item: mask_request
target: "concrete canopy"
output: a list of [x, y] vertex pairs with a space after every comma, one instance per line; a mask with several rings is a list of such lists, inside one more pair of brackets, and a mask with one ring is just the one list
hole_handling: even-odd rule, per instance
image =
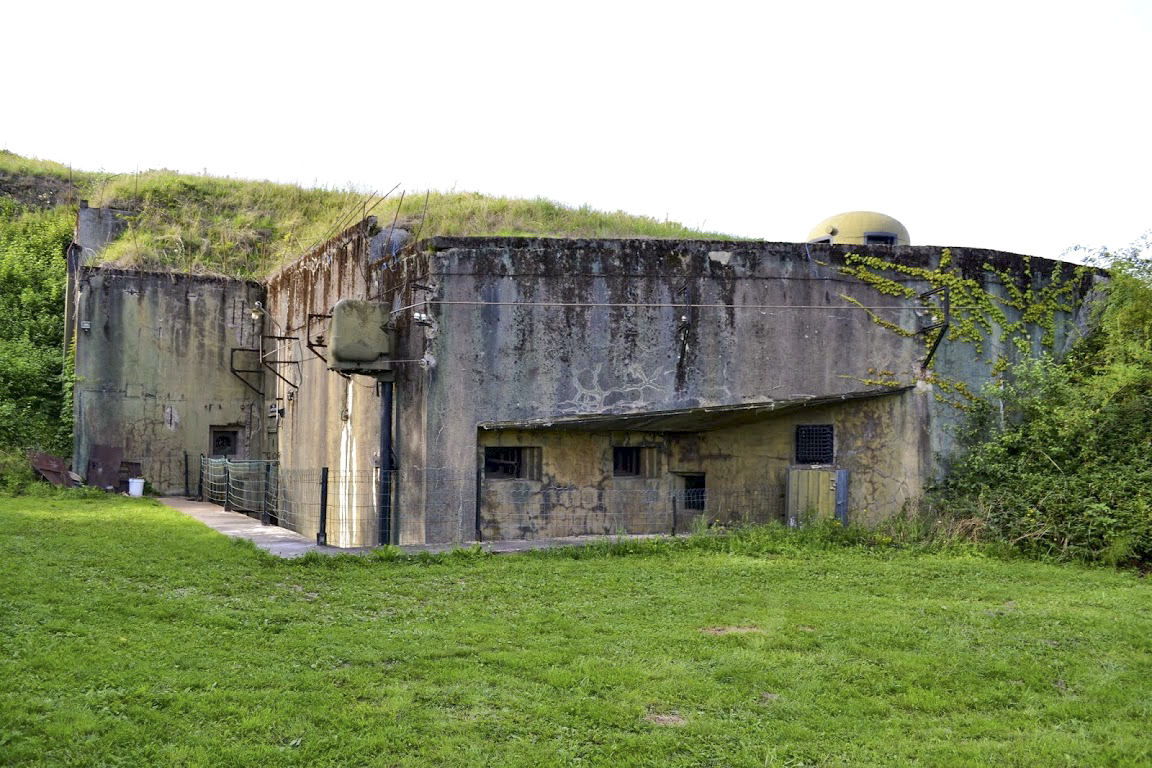
[[704, 406], [694, 408], [615, 414], [591, 414], [545, 419], [499, 422], [481, 422], [478, 428], [487, 430], [506, 429], [558, 429], [586, 431], [702, 432], [758, 422], [789, 412], [846, 401], [883, 397], [910, 391], [914, 386], [880, 388], [838, 395], [820, 396], [798, 395], [792, 398], [734, 405]]

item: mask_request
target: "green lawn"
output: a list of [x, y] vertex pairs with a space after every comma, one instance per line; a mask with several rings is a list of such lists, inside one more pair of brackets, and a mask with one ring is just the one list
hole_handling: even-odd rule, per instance
[[1136, 574], [972, 556], [919, 554], [832, 546], [771, 530], [686, 543], [601, 546], [596, 552], [412, 559], [352, 558], [281, 561], [234, 542], [151, 501], [116, 499], [0, 499], [0, 765], [384, 765], [779, 765], [1147, 765], [1152, 763], [1152, 588]]

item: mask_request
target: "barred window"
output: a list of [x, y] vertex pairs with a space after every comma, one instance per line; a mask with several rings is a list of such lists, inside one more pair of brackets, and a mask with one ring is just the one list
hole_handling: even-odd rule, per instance
[[643, 447], [619, 446], [613, 446], [613, 475], [617, 477], [645, 477], [650, 476], [651, 450]]
[[797, 425], [796, 430], [796, 448], [795, 455], [797, 464], [832, 464], [834, 460], [834, 434], [833, 425]]
[[541, 449], [537, 447], [485, 447], [484, 452], [484, 475], [486, 479], [516, 479], [539, 480], [541, 475]]

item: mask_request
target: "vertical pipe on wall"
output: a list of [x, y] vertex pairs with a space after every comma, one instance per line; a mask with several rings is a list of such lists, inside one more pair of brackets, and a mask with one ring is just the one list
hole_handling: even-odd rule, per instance
[[379, 544], [393, 544], [392, 482], [393, 478], [392, 445], [393, 417], [393, 381], [380, 380], [381, 391], [380, 438], [380, 476], [378, 505], [379, 515]]

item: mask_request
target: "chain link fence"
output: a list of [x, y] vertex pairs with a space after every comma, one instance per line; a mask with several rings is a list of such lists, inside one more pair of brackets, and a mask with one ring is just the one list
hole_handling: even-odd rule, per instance
[[647, 488], [637, 489], [582, 487], [533, 487], [527, 484], [486, 483], [483, 489], [479, 529], [484, 540], [560, 538], [588, 535], [677, 534], [712, 525], [752, 524], [784, 521], [785, 492], [782, 486], [771, 485], [735, 490]]
[[641, 488], [554, 486], [536, 481], [485, 479], [472, 472], [449, 469], [409, 469], [385, 473], [383, 494], [379, 469], [337, 472], [327, 469], [286, 469], [271, 461], [201, 458], [199, 489], [200, 498], [337, 547], [368, 547], [390, 542], [402, 545], [439, 544], [466, 544], [475, 541], [530, 540], [598, 535], [683, 534], [704, 526], [782, 522], [785, 518], [785, 488], [776, 484], [739, 488], [677, 489], [655, 480]]

